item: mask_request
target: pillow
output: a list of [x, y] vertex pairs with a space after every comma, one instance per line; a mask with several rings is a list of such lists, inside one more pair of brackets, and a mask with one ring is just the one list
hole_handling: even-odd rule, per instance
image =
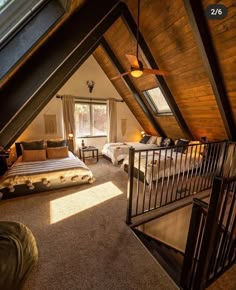
[[156, 142], [157, 146], [161, 146], [163, 138], [164, 137], [157, 137]]
[[161, 146], [166, 147], [170, 146], [172, 143], [172, 139], [170, 138], [164, 138], [162, 142], [161, 141]]
[[49, 147], [45, 150], [47, 150], [47, 158], [50, 159], [63, 158], [67, 158], [69, 156], [68, 147], [69, 146], [65, 146], [63, 147]]
[[147, 142], [147, 144], [156, 144], [156, 141], [157, 137], [155, 136], [151, 136]]
[[188, 146], [188, 152], [186, 153], [195, 154], [195, 152], [197, 156], [199, 153], [203, 153], [204, 149], [204, 144], [203, 144], [199, 141], [191, 141], [190, 140], [189, 145], [195, 145], [193, 146]]
[[45, 161], [46, 159], [46, 150], [44, 149], [40, 149], [42, 150], [23, 150], [22, 155], [22, 161], [26, 162], [35, 161]]
[[151, 136], [150, 135], [147, 135], [143, 136], [143, 137], [140, 141], [140, 143], [146, 144], [148, 140], [149, 140]]
[[178, 139], [176, 143], [175, 144], [176, 146], [180, 146], [182, 147], [178, 147], [173, 150], [176, 152], [184, 153], [186, 149], [186, 148], [190, 141], [188, 140], [182, 139]]
[[47, 143], [47, 147], [64, 147], [68, 144], [66, 144], [66, 140], [48, 140]]
[[37, 141], [25, 142], [21, 142], [23, 150], [39, 150], [44, 149], [44, 140], [40, 140], [42, 141]]

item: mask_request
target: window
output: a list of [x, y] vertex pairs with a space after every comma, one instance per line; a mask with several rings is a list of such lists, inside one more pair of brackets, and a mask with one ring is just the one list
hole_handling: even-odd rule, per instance
[[5, 6], [14, 0], [0, 0], [0, 11], [3, 10], [4, 7], [7, 7]]
[[107, 134], [107, 105], [103, 103], [102, 104], [98, 103], [76, 103], [75, 106], [75, 112], [76, 132], [76, 136], [79, 137], [85, 137], [106, 136]]
[[44, 0], [23, 0], [19, 1], [13, 0], [0, 0], [0, 28], [1, 26], [0, 33], [0, 42], [1, 44], [4, 40], [6, 38], [14, 31], [41, 5], [46, 1]]
[[143, 92], [145, 97], [153, 111], [154, 111], [154, 113], [161, 115], [172, 115], [171, 109], [170, 108], [166, 101], [164, 96], [163, 96], [162, 92], [159, 87], [157, 87]]

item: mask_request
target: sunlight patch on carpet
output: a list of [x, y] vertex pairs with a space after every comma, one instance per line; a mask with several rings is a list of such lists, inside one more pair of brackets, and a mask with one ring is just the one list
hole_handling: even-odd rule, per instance
[[67, 196], [63, 197], [50, 201], [50, 224], [58, 222], [72, 216], [85, 210], [100, 204], [101, 203], [119, 195], [123, 193], [120, 189], [111, 182], [106, 182], [106, 183], [95, 186], [88, 189], [76, 192]]

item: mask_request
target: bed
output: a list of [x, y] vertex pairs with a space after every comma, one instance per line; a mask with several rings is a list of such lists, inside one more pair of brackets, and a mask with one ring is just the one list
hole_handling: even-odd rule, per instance
[[[22, 195], [39, 192], [87, 183], [92, 183], [94, 180], [93, 174], [89, 168], [77, 157], [73, 153], [69, 151], [67, 146], [45, 148], [43, 149], [23, 150], [22, 155], [20, 147], [18, 143], [16, 151], [18, 156], [16, 161], [6, 172], [0, 179], [0, 198], [5, 199]], [[24, 158], [28, 156], [32, 157], [30, 159]], [[46, 154], [46, 156], [41, 154]]]
[[[135, 174], [140, 176], [142, 180], [146, 179], [146, 182], [149, 183], [158, 179], [163, 178], [184, 172], [192, 170], [201, 166], [202, 162], [202, 155], [199, 150], [200, 146], [193, 145], [188, 147], [185, 151], [180, 150], [176, 150], [176, 148], [183, 148], [181, 147], [160, 148], [156, 150], [144, 151], [136, 151], [134, 154], [134, 164]], [[123, 162], [124, 168], [127, 172], [129, 164], [129, 156], [127, 156]]]
[[129, 148], [132, 147], [136, 149], [153, 149], [158, 148], [158, 145], [154, 144], [145, 144], [138, 142], [122, 142], [118, 143], [108, 143], [103, 146], [102, 153], [105, 157], [108, 157], [115, 166], [116, 166], [129, 155]]

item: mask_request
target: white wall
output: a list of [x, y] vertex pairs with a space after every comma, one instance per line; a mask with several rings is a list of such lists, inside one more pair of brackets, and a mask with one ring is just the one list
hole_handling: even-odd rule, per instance
[[[39, 140], [42, 139], [50, 139], [63, 138], [63, 129], [62, 112], [61, 99], [54, 97], [45, 107], [40, 113], [20, 136], [17, 141]], [[52, 115], [56, 115], [57, 127], [56, 133], [54, 134], [45, 134], [44, 118], [44, 114]]]
[[[74, 74], [59, 91], [57, 95], [62, 95], [66, 94], [75, 96], [97, 98], [113, 98], [122, 100], [120, 96], [100, 67], [92, 55], [86, 61]], [[59, 138], [63, 138], [62, 111], [62, 104], [61, 99], [56, 98], [56, 95], [33, 121], [18, 139], [20, 141]], [[117, 136], [119, 142], [130, 141], [137, 141], [141, 138], [140, 133], [142, 129], [140, 125], [135, 118], [125, 103], [117, 102]], [[57, 133], [52, 135], [45, 134], [44, 121], [44, 114], [56, 114], [57, 122]], [[84, 138], [86, 145], [93, 145], [101, 149], [106, 142], [106, 138]], [[86, 84], [87, 80], [94, 80], [95, 84], [92, 94], [90, 93]], [[125, 134], [122, 136], [121, 127], [121, 119], [126, 119], [127, 128]], [[81, 142], [81, 138], [76, 141], [79, 145]]]

